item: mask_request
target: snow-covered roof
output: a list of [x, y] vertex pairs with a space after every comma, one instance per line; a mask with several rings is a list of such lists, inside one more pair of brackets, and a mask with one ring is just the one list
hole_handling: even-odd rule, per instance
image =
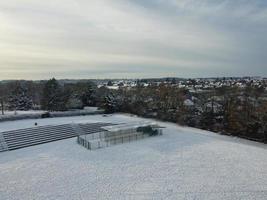
[[194, 102], [192, 100], [188, 99], [185, 99], [187, 100], [183, 100], [185, 101], [183, 102], [185, 106], [194, 106]]
[[119, 88], [119, 86], [105, 86], [109, 89], [118, 90]]
[[[211, 132], [191, 128], [183, 127], [170, 123], [156, 122], [160, 125], [166, 127], [164, 134], [160, 137], [155, 137], [131, 143], [127, 143], [96, 151], [90, 151], [78, 145], [75, 138], [39, 145], [8, 152], [0, 153], [0, 186], [1, 199], [18, 199], [22, 200], [35, 199], [41, 200], [48, 199], [66, 200], [71, 199], [212, 199], [216, 200], [225, 199], [249, 199], [266, 200], [267, 176], [267, 167], [266, 145], [226, 136], [221, 136]], [[76, 123], [85, 122], [94, 122], [98, 121], [116, 123], [128, 123], [138, 121], [144, 121], [144, 119], [120, 114], [107, 117], [101, 115], [58, 118], [37, 120], [38, 124], [51, 123], [55, 124], [72, 121]], [[28, 126], [36, 120], [20, 120], [22, 121], [5, 122], [0, 124], [0, 128]]]
[[158, 127], [156, 123], [154, 122], [145, 121], [143, 122], [138, 121], [136, 122], [125, 123], [123, 124], [116, 125], [101, 127], [104, 129], [108, 131], [114, 131], [125, 130], [132, 129], [140, 127], [151, 126]]
[[218, 108], [222, 107], [222, 105], [216, 102], [207, 102], [206, 104], [205, 102], [205, 107], [212, 108], [213, 107], [214, 108]]

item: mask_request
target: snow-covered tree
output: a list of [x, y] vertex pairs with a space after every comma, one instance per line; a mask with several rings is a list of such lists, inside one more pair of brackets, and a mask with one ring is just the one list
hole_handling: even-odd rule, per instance
[[63, 111], [67, 109], [66, 106], [70, 96], [69, 92], [64, 91], [62, 87], [59, 85], [58, 81], [54, 78], [50, 80], [46, 82], [46, 83], [43, 90], [43, 96], [41, 102], [42, 109], [50, 111]]
[[80, 98], [82, 102], [83, 106], [93, 106], [95, 103], [95, 91], [92, 84], [89, 82], [90, 83], [86, 83], [86, 85], [81, 89], [83, 89], [80, 95]]
[[12, 110], [28, 110], [32, 109], [33, 105], [33, 103], [32, 98], [28, 95], [27, 90], [28, 89], [24, 88], [21, 84], [18, 84], [10, 96], [8, 100], [9, 109]]
[[118, 109], [118, 103], [116, 99], [112, 93], [108, 94], [106, 97], [105, 95], [104, 104], [105, 112], [108, 113], [113, 113], [117, 111]]

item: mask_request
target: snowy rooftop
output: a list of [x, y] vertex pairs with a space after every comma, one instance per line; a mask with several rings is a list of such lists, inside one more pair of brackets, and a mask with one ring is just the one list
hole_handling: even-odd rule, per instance
[[[157, 124], [166, 127], [163, 137], [155, 137], [121, 145], [114, 146], [96, 151], [89, 151], [77, 144], [75, 138], [45, 144], [8, 152], [0, 153], [0, 199], [65, 199], [177, 199], [230, 199], [267, 199], [267, 149], [265, 145], [226, 136], [222, 136], [209, 132], [196, 129], [181, 127], [174, 124], [157, 122]], [[106, 117], [100, 115], [62, 118], [27, 120], [0, 123], [0, 131], [33, 126], [36, 120], [40, 125], [55, 124], [61, 124], [71, 122], [99, 122], [126, 123], [145, 120], [120, 114]]]
[[108, 131], [119, 131], [123, 130], [134, 129], [139, 127], [152, 126], [156, 126], [158, 125], [154, 122], [148, 121], [137, 121], [133, 122], [127, 123], [112, 125], [103, 127], [103, 129], [104, 129]]

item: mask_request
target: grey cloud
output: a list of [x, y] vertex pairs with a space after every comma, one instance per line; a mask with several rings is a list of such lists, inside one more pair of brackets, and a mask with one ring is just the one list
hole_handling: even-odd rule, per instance
[[51, 2], [31, 0], [11, 0], [0, 2], [0, 68], [1, 72], [0, 79], [19, 78], [37, 79], [55, 76], [62, 78], [95, 78], [116, 77], [120, 76], [129, 77], [177, 76], [196, 77], [200, 76], [253, 75], [260, 75], [267, 76], [266, 60], [267, 30], [267, 4], [260, 0], [252, 1], [239, 0], [235, 1], [223, 0], [212, 1], [208, 0], [201, 1], [193, 0], [155, 0], [151, 1], [131, 0], [93, 0], [89, 1], [81, 0], [59, 0]]

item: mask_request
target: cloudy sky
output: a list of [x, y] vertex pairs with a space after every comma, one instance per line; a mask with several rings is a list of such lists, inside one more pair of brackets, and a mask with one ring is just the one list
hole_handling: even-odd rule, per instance
[[46, 79], [51, 77], [62, 78], [133, 78], [174, 76], [181, 77], [239, 76], [252, 75], [267, 76], [267, 0], [261, 0], [44, 0], [1, 0], [0, 5], [0, 79]]

